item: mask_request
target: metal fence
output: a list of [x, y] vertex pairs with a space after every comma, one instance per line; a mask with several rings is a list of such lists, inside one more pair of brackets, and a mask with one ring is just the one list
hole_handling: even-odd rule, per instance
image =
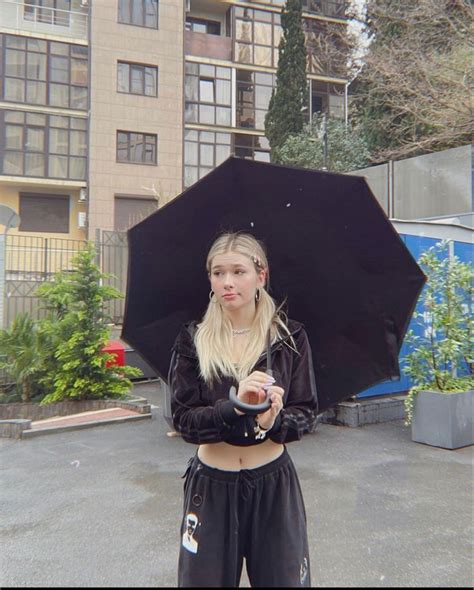
[[[18, 235], [7, 235], [5, 244], [4, 263], [4, 277], [0, 276], [0, 281], [4, 280], [3, 323], [4, 328], [10, 327], [16, 315], [27, 312], [34, 320], [45, 316], [44, 304], [37, 295], [37, 288], [45, 282], [50, 281], [58, 271], [73, 271], [72, 259], [86, 246], [86, 241]], [[125, 296], [126, 291], [128, 256], [128, 250], [125, 232], [100, 231], [94, 244], [97, 251], [97, 262], [102, 272], [108, 275], [103, 283], [115, 287]], [[122, 324], [124, 309], [124, 299], [107, 302], [105, 310], [114, 324]]]

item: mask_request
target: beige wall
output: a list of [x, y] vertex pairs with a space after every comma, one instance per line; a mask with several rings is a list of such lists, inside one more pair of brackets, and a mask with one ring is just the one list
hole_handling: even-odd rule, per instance
[[[163, 0], [159, 2], [159, 30], [122, 24], [117, 22], [117, 0], [102, 0], [93, 4], [91, 19], [91, 99], [89, 168], [89, 236], [94, 237], [96, 228], [113, 229], [115, 194], [140, 195], [154, 196], [152, 191], [145, 189], [154, 186], [161, 196], [160, 205], [181, 192], [182, 188], [183, 98], [183, 43], [184, 17], [183, 2], [179, 0]], [[157, 166], [116, 163], [116, 133], [117, 129], [158, 134]], [[158, 66], [158, 98], [117, 93], [117, 60], [149, 64]]]
[[[26, 193], [43, 194], [52, 195], [57, 194], [70, 196], [70, 204], [69, 233], [30, 232], [20, 231], [17, 228], [9, 230], [9, 235], [13, 234], [29, 236], [40, 236], [46, 238], [58, 238], [78, 240], [82, 240], [86, 239], [86, 230], [78, 227], [78, 213], [85, 210], [85, 206], [78, 203], [79, 197], [79, 188], [73, 188], [65, 186], [43, 186], [30, 183], [14, 184], [0, 183], [0, 203], [11, 208], [17, 213], [19, 213], [19, 193]], [[3, 226], [0, 226], [0, 232], [4, 230]]]

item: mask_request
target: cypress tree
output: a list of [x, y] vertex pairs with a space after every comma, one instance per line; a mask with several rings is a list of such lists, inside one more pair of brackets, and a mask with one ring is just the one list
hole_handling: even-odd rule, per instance
[[265, 130], [272, 152], [272, 161], [278, 161], [278, 149], [282, 146], [289, 135], [298, 134], [303, 130], [304, 122], [302, 109], [307, 103], [306, 57], [305, 36], [302, 29], [302, 0], [287, 0], [281, 12], [282, 35], [279, 47], [279, 60], [278, 64], [276, 90], [273, 91], [265, 121]]

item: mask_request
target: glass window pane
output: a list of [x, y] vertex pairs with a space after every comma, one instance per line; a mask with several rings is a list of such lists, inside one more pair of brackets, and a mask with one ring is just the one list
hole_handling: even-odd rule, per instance
[[25, 102], [25, 84], [24, 80], [12, 78], [5, 78], [4, 96], [5, 100], [10, 101], [21, 102]]
[[216, 124], [218, 125], [229, 126], [231, 125], [231, 110], [227, 108], [220, 107], [216, 107]]
[[129, 135], [130, 141], [129, 139], [130, 153], [130, 161], [135, 162], [143, 162], [143, 148], [144, 148], [143, 144], [144, 138], [142, 134], [130, 133]]
[[83, 130], [87, 130], [87, 119], [84, 119], [71, 117], [70, 120], [70, 125], [71, 129]]
[[42, 53], [46, 53], [47, 49], [47, 45], [46, 41], [41, 40], [37, 39], [33, 39], [29, 38], [28, 41], [28, 51], [32, 51]]
[[265, 119], [266, 111], [264, 110], [256, 110], [255, 113], [255, 128], [258, 129], [264, 129], [265, 127]]
[[68, 117], [60, 116], [50, 116], [50, 126], [53, 127], [68, 128], [69, 126], [69, 119]]
[[205, 176], [212, 171], [212, 168], [205, 168], [201, 167], [200, 169], [199, 167], [199, 179], [203, 178]]
[[46, 105], [46, 82], [39, 82], [28, 80], [26, 83], [26, 102], [28, 103]]
[[71, 84], [82, 86], [88, 86], [88, 65], [86, 60], [75, 59], [71, 59]]
[[185, 100], [193, 101], [197, 102], [199, 100], [198, 91], [198, 86], [199, 78], [195, 76], [189, 76], [189, 75], [185, 77]]
[[34, 176], [45, 177], [45, 161], [44, 154], [34, 154], [27, 153], [25, 156], [25, 176]]
[[220, 104], [231, 105], [231, 85], [229, 81], [221, 80], [216, 80], [216, 102]]
[[86, 46], [76, 45], [71, 45], [70, 48], [71, 56], [80, 58], [87, 59], [88, 55], [88, 49]]
[[68, 137], [68, 131], [61, 129], [53, 129], [55, 128], [49, 130], [49, 152], [56, 154], [68, 154], [69, 148]]
[[209, 80], [200, 78], [199, 82], [200, 98], [200, 102], [205, 102], [214, 103], [215, 101], [214, 84], [214, 80]]
[[71, 89], [70, 107], [75, 109], [86, 110], [88, 102], [88, 88], [72, 86]]
[[263, 45], [272, 46], [272, 26], [267, 24], [261, 23], [255, 23], [254, 28], [254, 42], [258, 44]]
[[185, 139], [189, 141], [197, 141], [198, 137], [198, 132], [193, 130], [185, 130]]
[[254, 13], [254, 19], [258, 21], [269, 22], [273, 21], [272, 20], [272, 15], [273, 13], [265, 11], [255, 10]]
[[65, 56], [69, 55], [69, 45], [64, 43], [55, 42], [51, 42], [50, 45], [50, 51], [52, 54], [61, 55], [65, 55]]
[[214, 114], [215, 109], [213, 106], [203, 105], [199, 105], [199, 122], [201, 123], [214, 124], [215, 122], [214, 118], [215, 116], [215, 112]]
[[61, 84], [55, 84], [51, 83], [49, 89], [50, 95], [50, 99], [49, 104], [52, 106], [58, 106], [68, 108], [69, 106], [69, 86]]
[[220, 144], [230, 145], [231, 141], [231, 134], [227, 133], [217, 133], [216, 136], [216, 141], [219, 145]]
[[191, 142], [185, 142], [185, 165], [198, 165], [198, 147], [197, 143]]
[[243, 63], [252, 63], [252, 46], [248, 44], [240, 43], [236, 43], [236, 61]]
[[26, 49], [26, 38], [24, 37], [8, 35], [5, 35], [5, 37], [6, 47], [22, 49]]
[[216, 145], [216, 159], [215, 164], [216, 166], [220, 164], [230, 156], [230, 145]]
[[82, 131], [70, 131], [70, 145], [69, 154], [77, 156], [86, 156], [87, 150], [86, 140], [87, 136], [86, 137], [86, 132]]
[[30, 128], [29, 126], [26, 130], [26, 136], [25, 151], [44, 151], [44, 129]]
[[259, 161], [266, 162], [270, 162], [270, 153], [266, 152], [260, 152], [256, 150], [254, 153], [254, 160]]
[[33, 80], [46, 80], [46, 55], [35, 53], [28, 53], [27, 58], [27, 62], [26, 77]]
[[252, 22], [247, 22], [240, 20], [236, 20], [236, 40], [243, 41], [252, 42]]
[[158, 28], [158, 4], [157, 0], [145, 0], [145, 26], [152, 28]]
[[199, 72], [199, 64], [187, 62], [185, 65], [185, 73], [188, 74], [193, 74], [197, 75]]
[[68, 160], [67, 156], [63, 156], [49, 155], [49, 168], [48, 175], [55, 178], [67, 178], [67, 174]]
[[271, 66], [272, 54], [272, 48], [270, 47], [255, 46], [254, 49], [255, 60], [254, 63], [258, 65], [265, 66]]
[[23, 127], [18, 125], [5, 125], [5, 148], [10, 149], [23, 150]]
[[185, 169], [185, 177], [184, 182], [186, 187], [188, 187], [197, 182], [198, 178], [198, 169], [199, 168], [195, 167], [186, 166]]
[[186, 103], [185, 106], [185, 121], [188, 122], [197, 122], [198, 120], [198, 104]]
[[272, 74], [269, 74], [261, 72], [255, 72], [255, 82], [258, 84], [272, 87]]
[[231, 78], [231, 70], [230, 68], [220, 67], [216, 67], [216, 77], [230, 80]]
[[118, 63], [118, 73], [117, 71], [118, 78], [118, 92], [129, 92], [129, 65], [124, 63]]
[[267, 109], [271, 96], [272, 92], [272, 88], [268, 86], [261, 86], [255, 85], [255, 104], [256, 108]]
[[70, 178], [73, 179], [85, 179], [86, 175], [86, 158], [74, 157], [69, 158], [69, 162]]
[[145, 94], [149, 96], [157, 96], [157, 69], [148, 67], [145, 70]]
[[120, 161], [128, 161], [128, 134], [120, 132], [118, 132], [117, 137], [117, 159]]
[[5, 122], [18, 123], [24, 123], [25, 119], [25, 113], [16, 111], [5, 111], [4, 117], [5, 121]]
[[142, 26], [144, 23], [143, 2], [141, 1], [132, 0], [131, 5], [131, 24]]
[[19, 175], [23, 175], [23, 153], [19, 152], [11, 152], [7, 151], [4, 153], [3, 164], [3, 174]]
[[26, 69], [26, 52], [9, 49], [5, 49], [5, 75], [9, 76], [20, 77], [25, 77]]
[[50, 58], [50, 80], [54, 82], [58, 82], [69, 83], [69, 59], [62, 57], [54, 57], [54, 56]]
[[145, 157], [144, 161], [148, 163], [156, 163], [156, 152], [157, 140], [156, 136], [146, 135], [145, 138]]
[[144, 68], [140, 66], [131, 66], [131, 92], [135, 94], [144, 94]]
[[200, 164], [206, 166], [214, 166], [214, 146], [209, 144], [200, 144]]
[[131, 0], [119, 0], [119, 5], [118, 10], [119, 8], [118, 18], [119, 22], [126, 23], [130, 22], [129, 15], [129, 1]]
[[199, 70], [200, 76], [205, 77], [214, 78], [215, 76], [215, 66], [200, 64], [200, 68]]
[[211, 132], [206, 132], [202, 131], [201, 133], [200, 131], [200, 142], [202, 143], [204, 142], [214, 144], [215, 142], [215, 133]]
[[46, 126], [46, 115], [44, 115], [33, 113], [27, 113], [26, 119], [26, 123], [29, 125], [36, 126], [42, 126], [42, 127]]

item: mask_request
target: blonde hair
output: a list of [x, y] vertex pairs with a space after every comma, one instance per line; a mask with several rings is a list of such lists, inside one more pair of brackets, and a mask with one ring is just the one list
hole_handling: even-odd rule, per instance
[[[276, 306], [275, 302], [264, 287], [259, 287], [260, 296], [256, 304], [256, 313], [250, 330], [248, 343], [238, 366], [232, 362], [232, 324], [213, 295], [201, 322], [198, 326], [195, 336], [195, 344], [198, 355], [202, 377], [209, 384], [216, 380], [220, 380], [221, 376], [232, 376], [238, 381], [248, 376], [267, 345], [268, 332], [270, 328], [272, 342], [281, 337], [282, 333], [289, 335], [288, 327], [283, 319], [284, 315]], [[213, 258], [217, 255], [233, 252], [245, 255], [252, 261], [257, 275], [261, 270], [266, 270], [266, 279], [268, 284], [269, 271], [267, 257], [263, 246], [254, 236], [244, 233], [225, 233], [215, 240], [208, 253], [206, 264], [207, 271], [210, 275]]]

